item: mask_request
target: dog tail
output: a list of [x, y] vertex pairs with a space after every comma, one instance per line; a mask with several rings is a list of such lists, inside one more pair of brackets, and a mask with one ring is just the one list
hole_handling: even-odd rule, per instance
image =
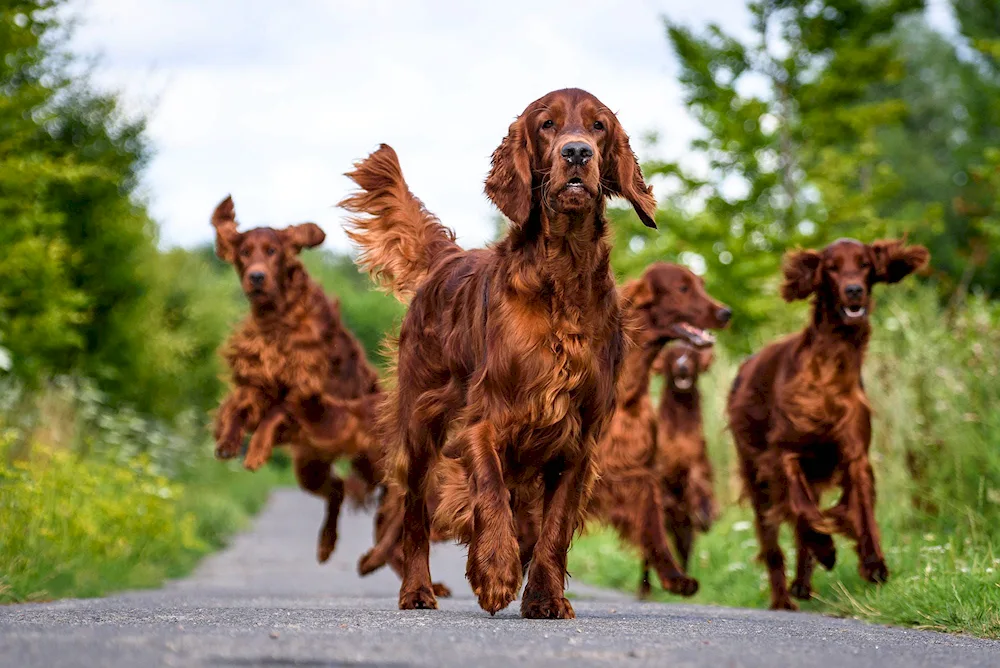
[[389, 145], [383, 144], [365, 160], [355, 163], [353, 171], [346, 174], [361, 188], [340, 202], [340, 206], [352, 213], [346, 225], [347, 236], [362, 249], [356, 261], [381, 288], [393, 294], [405, 303], [415, 292], [437, 259], [451, 251], [459, 249], [453, 231], [441, 224], [408, 189], [395, 151]]

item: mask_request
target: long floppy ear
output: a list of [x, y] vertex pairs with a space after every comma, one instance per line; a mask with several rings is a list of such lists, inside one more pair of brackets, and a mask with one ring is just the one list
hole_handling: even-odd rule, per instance
[[531, 165], [531, 152], [524, 114], [509, 126], [508, 133], [492, 156], [492, 166], [485, 183], [485, 194], [514, 225], [523, 226], [527, 221], [534, 205], [533, 180]]
[[636, 156], [630, 145], [627, 135], [615, 118], [614, 123], [614, 135], [609, 143], [611, 147], [610, 155], [602, 165], [601, 181], [610, 195], [623, 197], [629, 201], [642, 222], [648, 227], [655, 229], [656, 200], [652, 194], [652, 187], [646, 185]]
[[703, 373], [709, 370], [714, 361], [714, 346], [707, 346], [698, 350], [698, 356], [699, 372]]
[[898, 240], [880, 240], [873, 243], [870, 247], [874, 256], [875, 278], [878, 282], [895, 283], [901, 280], [911, 273], [926, 266], [930, 258], [929, 252], [925, 247], [920, 245], [906, 246], [904, 241]]
[[789, 302], [806, 298], [818, 288], [820, 277], [821, 256], [818, 252], [811, 250], [802, 250], [786, 253], [783, 264], [784, 283], [781, 287], [781, 294], [784, 300]]
[[230, 263], [234, 261], [240, 235], [237, 229], [234, 204], [231, 196], [227, 196], [216, 208], [211, 218], [211, 223], [216, 231], [215, 251], [219, 258]]
[[299, 252], [304, 248], [311, 248], [319, 245], [323, 243], [326, 235], [322, 229], [314, 223], [308, 222], [281, 229], [279, 233], [282, 243], [292, 248], [295, 253]]
[[664, 346], [662, 350], [658, 353], [651, 366], [651, 372], [654, 374], [664, 374], [667, 370], [667, 360], [670, 348], [669, 346]]
[[652, 303], [654, 295], [651, 287], [645, 277], [632, 280], [625, 284], [621, 290], [622, 298], [635, 308], [640, 308]]

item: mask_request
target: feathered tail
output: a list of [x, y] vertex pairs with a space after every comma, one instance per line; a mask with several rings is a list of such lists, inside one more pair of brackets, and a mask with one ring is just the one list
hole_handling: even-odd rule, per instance
[[361, 189], [341, 201], [340, 206], [356, 215], [349, 218], [346, 227], [347, 235], [362, 249], [357, 262], [381, 288], [393, 293], [400, 301], [407, 302], [425, 278], [436, 259], [449, 251], [458, 250], [453, 231], [441, 224], [408, 189], [395, 151], [389, 145], [383, 144], [366, 159], [355, 163], [355, 169], [347, 174]]

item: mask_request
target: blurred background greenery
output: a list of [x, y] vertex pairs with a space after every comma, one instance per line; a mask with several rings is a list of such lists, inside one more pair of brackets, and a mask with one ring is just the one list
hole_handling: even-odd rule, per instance
[[[627, 208], [614, 208], [614, 269], [625, 280], [655, 260], [680, 261], [705, 274], [709, 290], [737, 313], [732, 328], [720, 337], [719, 361], [701, 386], [706, 396], [706, 428], [723, 503], [735, 507], [738, 495], [731, 483], [732, 450], [722, 425], [722, 400], [740, 357], [774, 336], [802, 326], [806, 305], [786, 306], [776, 297], [781, 253], [795, 246], [820, 246], [842, 235], [864, 239], [904, 235], [932, 249], [929, 275], [884, 292], [866, 376], [877, 412], [875, 450], [886, 546], [897, 578], [878, 591], [858, 583], [848, 551], [833, 576], [817, 575], [822, 609], [878, 619], [997, 635], [998, 566], [993, 556], [1000, 525], [1000, 423], [997, 418], [1000, 261], [1000, 5], [994, 0], [952, 0], [959, 34], [946, 36], [926, 22], [922, 0], [762, 0], [748, 3], [755, 30], [742, 41], [714, 26], [686, 26], [664, 19], [664, 36], [680, 63], [679, 84], [702, 133], [689, 148], [699, 168], [660, 162], [644, 164], [660, 198], [659, 231], [646, 230]], [[70, 51], [59, 0], [9, 0], [0, 5], [0, 320], [0, 523], [8, 537], [0, 546], [0, 602], [97, 593], [124, 586], [151, 585], [188, 567], [198, 555], [222, 543], [263, 501], [270, 486], [284, 479], [277, 468], [253, 476], [212, 460], [205, 426], [224, 388], [217, 348], [246, 307], [231, 269], [216, 260], [210, 247], [162, 249], [139, 182], [154, 148], [147, 142], [143, 118], [123, 113], [120, 100], [92, 85], [85, 62]], [[703, 580], [701, 600], [762, 606], [767, 600], [745, 509], [736, 508], [697, 547], [694, 573]], [[379, 341], [402, 314], [398, 303], [372, 289], [347, 255], [319, 251], [305, 255], [311, 274], [341, 300], [342, 315], [378, 364]], [[639, 564], [606, 535], [596, 531], [574, 548], [574, 571], [597, 582], [632, 588]]]

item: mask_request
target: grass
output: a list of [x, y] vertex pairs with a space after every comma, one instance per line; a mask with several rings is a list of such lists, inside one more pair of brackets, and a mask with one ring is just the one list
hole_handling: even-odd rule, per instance
[[250, 475], [236, 462], [222, 464], [213, 459], [203, 426], [192, 420], [170, 425], [150, 423], [125, 410], [105, 405], [85, 384], [59, 383], [16, 406], [31, 406], [32, 419], [19, 421], [20, 413], [9, 407], [0, 413], [0, 603], [50, 600], [63, 597], [96, 597], [121, 589], [149, 588], [188, 573], [202, 556], [221, 547], [261, 508], [273, 486], [290, 482], [290, 471], [277, 463]]
[[[875, 333], [865, 369], [865, 382], [875, 412], [872, 451], [878, 490], [877, 512], [892, 579], [878, 588], [862, 581], [857, 573], [857, 559], [851, 543], [838, 540], [838, 563], [831, 573], [818, 568], [812, 582], [817, 598], [801, 606], [803, 610], [886, 623], [1000, 639], [1000, 446], [1000, 361], [995, 342], [1000, 336], [1000, 312], [984, 300], [974, 299], [956, 313], [943, 314], [929, 289], [895, 287], [876, 313]], [[696, 541], [690, 570], [702, 586], [691, 602], [746, 607], [767, 607], [769, 590], [764, 567], [755, 559], [758, 549], [750, 509], [740, 503], [733, 448], [723, 420], [725, 397], [739, 361], [721, 349], [711, 372], [701, 380], [708, 445], [716, 473], [718, 498], [725, 512], [709, 533]], [[639, 558], [606, 529], [593, 527], [573, 544], [569, 569], [578, 579], [599, 585], [635, 592], [639, 581]], [[795, 561], [787, 526], [782, 537], [790, 576]], [[677, 597], [657, 591], [658, 599], [678, 601]], [[773, 332], [759, 336], [761, 341], [773, 338]]]
[[0, 545], [0, 603], [49, 600], [64, 597], [96, 597], [118, 590], [159, 586], [165, 579], [184, 575], [207, 553], [222, 546], [263, 505], [270, 489], [284, 479], [276, 470], [266, 468], [254, 475], [206, 459], [203, 471], [184, 482], [174, 482], [155, 472], [146, 460], [138, 458], [126, 464], [81, 459], [70, 452], [35, 449], [31, 459], [0, 466], [0, 523], [4, 528], [4, 539]]

